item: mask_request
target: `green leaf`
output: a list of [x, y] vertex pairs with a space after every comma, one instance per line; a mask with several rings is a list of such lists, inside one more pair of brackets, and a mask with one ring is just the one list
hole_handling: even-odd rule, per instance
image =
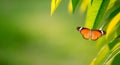
[[112, 49], [113, 49], [113, 46], [114, 48], [116, 44], [120, 42], [120, 35], [114, 39], [110, 44], [109, 42], [109, 48]]
[[120, 4], [117, 3], [120, 3], [120, 1], [118, 0], [109, 0], [113, 2], [110, 2], [109, 7], [108, 7], [104, 17], [105, 22], [104, 29], [106, 29], [109, 23], [120, 11]]
[[[118, 24], [118, 27], [117, 27], [117, 34], [118, 36], [120, 35], [120, 23]], [[119, 21], [120, 22], [120, 21]]]
[[117, 0], [110, 0], [110, 3], [109, 4], [106, 12], [108, 12], [108, 10], [114, 7], [115, 3]]
[[81, 4], [81, 5], [80, 9], [83, 14], [87, 9], [89, 3], [90, 5], [90, 0], [83, 0]]
[[111, 41], [115, 40], [116, 37], [120, 35], [120, 29], [119, 31], [120, 27], [120, 23], [118, 23], [114, 29], [113, 28], [109, 35], [107, 39], [106, 36], [106, 35], [97, 40], [96, 44], [97, 48], [100, 48], [106, 44], [110, 43]]
[[103, 0], [103, 1], [100, 8], [96, 18], [95, 21], [93, 28], [93, 29], [97, 29], [95, 28], [99, 29], [104, 23], [105, 22], [102, 22], [103, 17], [107, 8], [108, 4], [109, 4], [110, 0]]
[[77, 6], [80, 0], [72, 0], [72, 10], [73, 8], [72, 12], [74, 13]]
[[94, 0], [91, 0], [91, 6], [93, 1]]
[[106, 43], [107, 45], [106, 37], [104, 36], [100, 38], [99, 38], [96, 43], [96, 47], [99, 49], [102, 48]]
[[[107, 26], [112, 19], [120, 12], [120, 7], [116, 7], [118, 8], [114, 7], [114, 10], [112, 7], [112, 12], [109, 13], [111, 14], [107, 13], [108, 14], [110, 15], [107, 17], [106, 21], [106, 25], [104, 26]], [[110, 10], [111, 10], [111, 9], [110, 8]]]
[[105, 62], [104, 60], [104, 65], [106, 65], [111, 64], [115, 56], [120, 53], [120, 36], [116, 37], [118, 38], [114, 38], [116, 39], [109, 44], [110, 52], [107, 56]]
[[110, 0], [92, 0], [92, 6], [90, 3], [88, 6], [88, 10], [86, 20], [85, 27], [87, 27], [91, 29], [101, 28], [100, 27], [101, 21], [104, 14], [107, 8], [109, 1]]
[[108, 45], [103, 46], [100, 51], [96, 57], [91, 63], [90, 65], [108, 65], [112, 63], [112, 61], [116, 55], [120, 52], [120, 36], [118, 36], [115, 40]]
[[109, 49], [108, 45], [104, 45], [106, 46], [103, 46], [97, 55], [96, 58], [94, 58], [90, 65], [102, 65], [106, 57], [109, 53], [110, 50]]
[[112, 62], [112, 64], [110, 65], [120, 65], [120, 54], [116, 55], [116, 56]]
[[110, 22], [108, 25], [108, 27], [106, 31], [107, 32], [106, 37], [107, 38], [109, 38], [109, 36], [113, 30], [114, 30], [116, 25], [119, 24], [120, 20], [120, 13], [118, 13]]
[[[109, 33], [107, 30], [107, 37], [108, 35], [107, 40], [105, 37], [101, 37], [103, 38], [97, 40], [97, 48], [101, 48], [103, 45], [107, 44], [116, 37], [116, 29], [117, 31], [117, 35], [120, 35], [119, 31], [120, 32], [119, 28], [120, 30], [120, 23], [118, 23], [115, 25], [114, 26], [112, 25], [115, 24], [116, 20], [113, 20], [113, 23], [112, 22], [110, 26], [111, 19], [112, 20], [120, 11], [120, 7], [116, 6], [118, 7], [114, 7], [112, 9], [114, 8], [114, 10], [113, 10], [108, 13], [105, 14], [108, 16], [109, 16], [105, 22], [106, 22], [106, 25], [103, 27], [108, 27], [109, 24], [109, 27], [111, 27], [112, 26], [114, 28], [109, 28], [111, 31]], [[119, 15], [118, 18], [119, 20]], [[111, 9], [110, 8], [110, 10], [111, 10]], [[117, 22], [118, 22], [118, 21], [117, 20]], [[106, 35], [105, 34], [105, 36], [106, 36]]]
[[107, 65], [112, 63], [112, 61], [116, 55], [118, 55], [120, 52], [120, 44], [119, 42], [119, 46], [117, 46], [113, 51], [112, 49], [109, 55], [108, 55], [103, 65]]

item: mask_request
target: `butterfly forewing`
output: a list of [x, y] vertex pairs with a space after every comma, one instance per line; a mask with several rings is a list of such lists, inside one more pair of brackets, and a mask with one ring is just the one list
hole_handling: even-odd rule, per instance
[[77, 28], [81, 34], [82, 34], [83, 38], [88, 39], [91, 37], [91, 30], [87, 28], [84, 28], [81, 27]]

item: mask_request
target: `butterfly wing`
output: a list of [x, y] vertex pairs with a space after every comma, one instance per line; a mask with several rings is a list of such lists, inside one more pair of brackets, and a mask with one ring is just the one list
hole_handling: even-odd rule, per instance
[[88, 39], [91, 37], [91, 30], [87, 28], [79, 27], [76, 29], [82, 34], [83, 38]]
[[91, 40], [96, 40], [100, 37], [105, 34], [105, 32], [100, 30], [92, 30], [91, 35]]

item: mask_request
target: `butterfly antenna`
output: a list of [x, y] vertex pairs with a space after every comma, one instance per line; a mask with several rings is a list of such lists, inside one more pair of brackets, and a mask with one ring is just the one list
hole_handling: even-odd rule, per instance
[[102, 30], [105, 24], [103, 24], [100, 28], [99, 30], [101, 30], [101, 32], [103, 35], [107, 33], [106, 32]]
[[105, 24], [103, 24], [100, 28], [99, 30], [102, 30]]
[[105, 21], [102, 26], [101, 26], [99, 30], [102, 30], [106, 24]]

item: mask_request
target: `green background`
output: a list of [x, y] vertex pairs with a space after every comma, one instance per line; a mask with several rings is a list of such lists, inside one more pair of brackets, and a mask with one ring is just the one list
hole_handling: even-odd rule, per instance
[[76, 29], [77, 26], [84, 26], [85, 17], [84, 14], [79, 13], [79, 10], [76, 11], [74, 15], [70, 15], [67, 10], [68, 2], [67, 0], [65, 1], [63, 0], [61, 4], [57, 9], [53, 15], [54, 16], [50, 16], [50, 6], [51, 0], [0, 0], [0, 65], [89, 65], [89, 64], [96, 55], [97, 54], [97, 50], [95, 46], [95, 41], [87, 40], [83, 39], [81, 35]]

